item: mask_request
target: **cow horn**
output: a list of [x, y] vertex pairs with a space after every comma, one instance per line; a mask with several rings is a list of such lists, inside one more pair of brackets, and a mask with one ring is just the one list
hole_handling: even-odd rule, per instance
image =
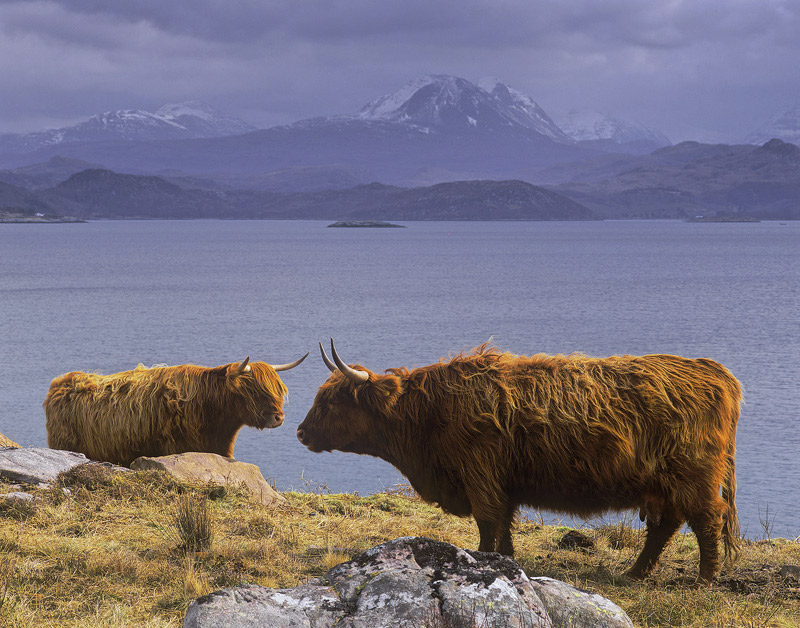
[[361, 383], [366, 381], [370, 378], [367, 372], [354, 369], [345, 363], [339, 356], [334, 345], [333, 339], [331, 337], [331, 348], [334, 361], [336, 365], [348, 378], [357, 383]]
[[275, 365], [271, 365], [275, 371], [284, 371], [289, 370], [297, 366], [304, 361], [310, 352], [307, 352], [304, 356], [293, 362], [287, 364]]
[[329, 359], [324, 350], [324, 348], [321, 342], [319, 342], [319, 345], [323, 361], [327, 367], [331, 372], [335, 372], [337, 369], [335, 364]]
[[237, 373], [243, 373], [246, 369], [250, 358], [248, 355], [239, 365], [237, 369]]

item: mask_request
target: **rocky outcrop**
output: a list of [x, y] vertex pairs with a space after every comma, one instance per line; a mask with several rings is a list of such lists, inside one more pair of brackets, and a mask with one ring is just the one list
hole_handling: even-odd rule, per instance
[[516, 562], [498, 554], [464, 550], [449, 544], [422, 538], [400, 538], [368, 550], [354, 559], [333, 568], [321, 580], [290, 589], [270, 589], [251, 585], [218, 591], [200, 598], [188, 608], [183, 628], [212, 628], [270, 626], [301, 626], [319, 628], [383, 628], [419, 626], [504, 626], [524, 628], [553, 627], [632, 628], [633, 624], [621, 609], [603, 598], [547, 578], [530, 580]]
[[137, 470], [159, 470], [164, 471], [183, 483], [204, 485], [229, 486], [241, 486], [249, 492], [253, 501], [269, 506], [285, 501], [266, 481], [257, 466], [210, 453], [190, 452], [157, 457], [139, 457], [131, 463], [131, 468]]
[[[134, 460], [130, 468], [142, 470], [160, 470], [169, 474], [178, 481], [186, 484], [241, 487], [248, 491], [253, 501], [266, 505], [272, 505], [286, 501], [266, 481], [257, 466], [210, 453], [190, 452], [182, 454], [151, 458], [143, 457]], [[0, 478], [13, 482], [45, 487], [55, 482], [59, 474], [82, 464], [100, 465], [118, 470], [128, 470], [108, 463], [93, 462], [80, 453], [42, 448], [20, 448], [0, 447]]]
[[0, 434], [0, 448], [7, 447], [20, 448], [21, 446], [2, 434]]
[[76, 466], [90, 462], [83, 454], [73, 452], [56, 450], [45, 448], [15, 448], [13, 449], [0, 449], [0, 477], [9, 481], [35, 485], [47, 485], [54, 482], [59, 473], [69, 470]]

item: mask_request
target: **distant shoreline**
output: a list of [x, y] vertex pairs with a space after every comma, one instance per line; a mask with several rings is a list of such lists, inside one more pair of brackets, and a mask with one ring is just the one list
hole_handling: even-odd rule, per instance
[[0, 224], [58, 224], [81, 223], [87, 223], [87, 220], [74, 218], [55, 219], [51, 220], [39, 219], [32, 219], [16, 218], [12, 219], [0, 218]]
[[686, 222], [695, 223], [757, 223], [762, 222], [760, 219], [749, 216], [715, 216], [713, 217], [696, 217], [687, 219]]
[[36, 212], [15, 207], [7, 207], [0, 207], [0, 224], [43, 224], [66, 223], [86, 223], [85, 219], [53, 213]]

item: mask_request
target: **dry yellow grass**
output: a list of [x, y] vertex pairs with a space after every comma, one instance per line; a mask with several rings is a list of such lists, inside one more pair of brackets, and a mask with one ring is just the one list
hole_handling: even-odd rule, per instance
[[[454, 518], [418, 500], [411, 491], [397, 491], [365, 497], [347, 494], [285, 493], [286, 504], [274, 510], [253, 505], [237, 492], [182, 487], [157, 471], [113, 474], [99, 467], [83, 467], [61, 481], [72, 492], [66, 496], [60, 487], [36, 492], [39, 499], [33, 506], [0, 507], [0, 625], [20, 628], [98, 626], [162, 628], [179, 626], [190, 601], [215, 589], [249, 583], [272, 587], [293, 587], [370, 547], [400, 536], [425, 536], [469, 548], [478, 547], [477, 528], [472, 520]], [[548, 575], [604, 595], [624, 608], [637, 626], [785, 628], [800, 626], [800, 588], [797, 582], [783, 581], [776, 573], [783, 564], [800, 564], [800, 543], [780, 539], [744, 543], [741, 559], [734, 569], [725, 571], [712, 589], [695, 587], [698, 552], [692, 535], [680, 535], [668, 548], [652, 580], [634, 583], [621, 576], [641, 547], [643, 532], [627, 524], [594, 527], [581, 531], [595, 542], [593, 550], [559, 549], [557, 544], [568, 529], [525, 520], [518, 524], [515, 539], [518, 560], [529, 575]], [[206, 511], [210, 530], [177, 523], [187, 516], [187, 504]], [[192, 533], [211, 540], [209, 545], [193, 545]]]
[[18, 448], [21, 446], [7, 437], [0, 433], [0, 447], [13, 447]]

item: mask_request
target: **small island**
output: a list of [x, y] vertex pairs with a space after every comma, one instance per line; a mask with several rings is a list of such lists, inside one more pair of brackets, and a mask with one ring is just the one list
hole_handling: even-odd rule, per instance
[[341, 220], [327, 226], [330, 228], [405, 228], [405, 226], [383, 221], [367, 220]]

